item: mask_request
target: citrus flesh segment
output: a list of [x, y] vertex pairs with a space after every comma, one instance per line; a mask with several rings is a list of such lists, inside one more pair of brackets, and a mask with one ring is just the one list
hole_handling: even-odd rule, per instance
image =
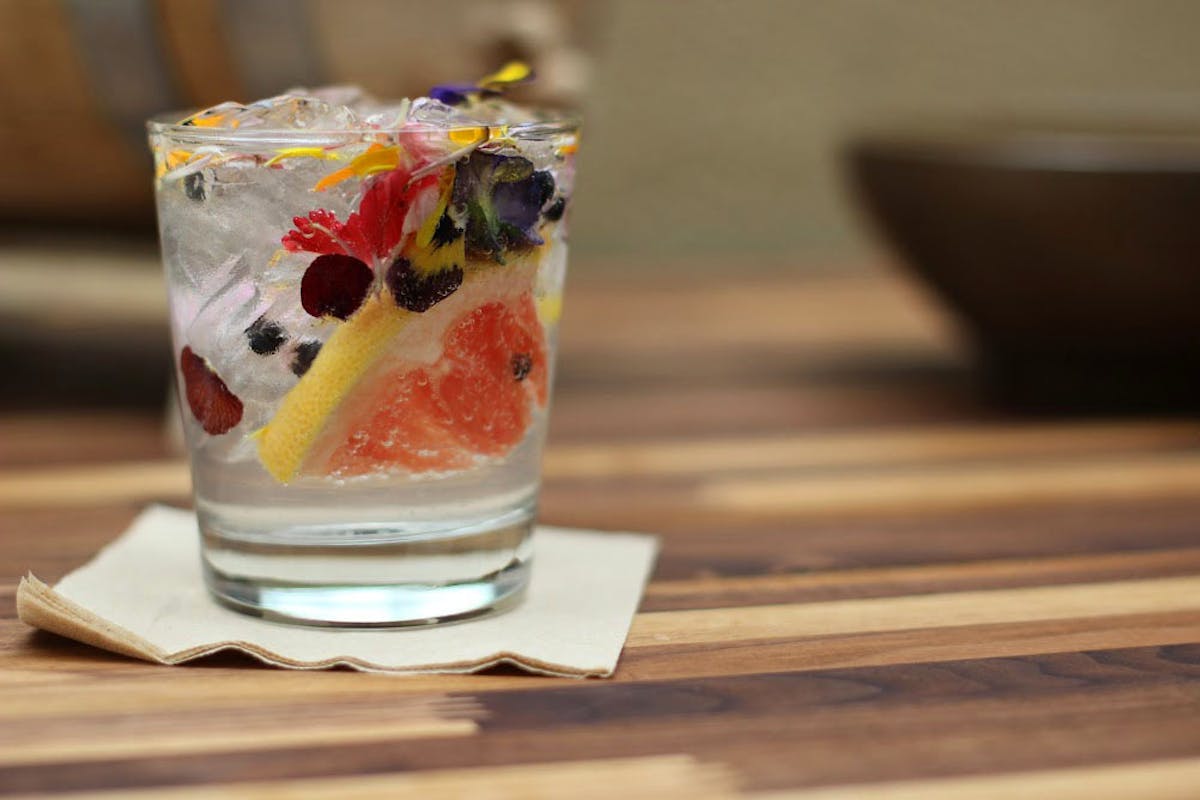
[[[458, 290], [422, 314], [399, 308], [387, 291], [372, 297], [330, 336], [299, 383], [285, 396], [272, 420], [257, 435], [260, 460], [271, 475], [284, 484], [299, 475], [359, 475], [371, 472], [403, 470], [418, 472], [468, 467], [476, 455], [495, 455], [511, 447], [490, 440], [511, 437], [502, 427], [494, 435], [463, 436], [458, 426], [472, 427], [468, 403], [497, 385], [475, 382], [474, 393], [457, 390], [453, 379], [449, 388], [459, 393], [447, 403], [438, 381], [452, 373], [478, 376], [469, 348], [486, 346], [480, 337], [451, 337], [450, 330], [478, 308], [494, 303], [509, 310], [515, 320], [480, 335], [500, 333], [519, 346], [535, 341], [540, 361], [518, 385], [530, 380], [535, 402], [545, 403], [545, 349], [543, 332], [535, 312], [530, 291], [537, 265], [533, 261], [468, 273]], [[494, 371], [500, 355], [490, 351], [483, 357]], [[443, 358], [450, 341], [455, 358]], [[505, 332], [513, 326], [527, 329], [525, 333]]]
[[332, 334], [298, 384], [285, 395], [271, 421], [256, 434], [260, 462], [277, 481], [287, 482], [296, 476], [305, 457], [329, 417], [396, 335], [408, 323], [411, 313], [397, 308], [386, 297], [376, 296], [369, 299], [355, 315]]
[[329, 474], [348, 477], [403, 468], [413, 472], [460, 469], [470, 465], [470, 455], [461, 448], [438, 404], [434, 384], [425, 368], [417, 368], [403, 374], [391, 377], [374, 387], [377, 410], [353, 427], [325, 464], [325, 471]]
[[356, 418], [337, 448], [319, 471], [342, 478], [404, 469], [413, 472], [454, 470], [470, 466], [476, 457], [504, 455], [521, 441], [532, 420], [534, 407], [545, 403], [547, 387], [546, 348], [530, 292], [512, 300], [487, 302], [459, 318], [446, 333], [442, 356], [429, 366], [386, 373], [355, 391], [374, 400], [373, 411]]

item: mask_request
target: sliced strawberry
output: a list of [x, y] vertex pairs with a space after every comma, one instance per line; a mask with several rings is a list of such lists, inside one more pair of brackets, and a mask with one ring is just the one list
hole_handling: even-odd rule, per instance
[[184, 382], [187, 403], [194, 416], [209, 435], [221, 435], [236, 427], [243, 415], [243, 405], [239, 398], [231, 392], [225, 383], [210, 366], [206, 360], [192, 351], [190, 347], [184, 346], [180, 356], [180, 367]]

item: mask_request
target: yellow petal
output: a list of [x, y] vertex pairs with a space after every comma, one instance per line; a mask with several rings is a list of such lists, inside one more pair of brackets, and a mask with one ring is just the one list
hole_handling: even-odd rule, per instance
[[194, 117], [189, 121], [193, 126], [200, 127], [216, 127], [220, 125], [225, 118], [225, 114], [214, 114], [210, 116], [204, 116]]
[[513, 61], [508, 63], [495, 72], [481, 79], [478, 85], [483, 88], [493, 88], [522, 82], [529, 79], [533, 73], [532, 69], [525, 63], [518, 61]]
[[414, 243], [420, 248], [425, 248], [429, 246], [450, 201], [454, 182], [454, 170], [446, 169], [440, 179], [440, 191], [438, 204], [432, 213], [426, 218], [417, 232]]
[[366, 151], [353, 159], [348, 166], [334, 172], [321, 179], [314, 187], [314, 191], [322, 191], [355, 176], [362, 178], [381, 172], [389, 171], [398, 168], [400, 161], [400, 151], [398, 146], [385, 147], [375, 142]]
[[265, 166], [271, 166], [283, 160], [291, 158], [310, 158], [330, 160], [336, 160], [342, 158], [338, 154], [331, 153], [320, 147], [291, 147], [277, 150], [275, 155], [265, 163]]
[[191, 160], [193, 153], [189, 151], [178, 149], [167, 152], [166, 157], [166, 165], [168, 169], [173, 169]]
[[448, 131], [447, 135], [450, 141], [456, 145], [465, 146], [487, 141], [489, 132], [487, 127], [480, 126], [478, 127], [456, 128]]
[[353, 168], [348, 166], [327, 175], [318, 181], [314, 186], [314, 191], [321, 192], [346, 180], [354, 176], [354, 172]]
[[352, 160], [350, 165], [357, 176], [364, 177], [380, 172], [394, 170], [399, 166], [400, 161], [399, 148], [394, 146], [366, 152]]

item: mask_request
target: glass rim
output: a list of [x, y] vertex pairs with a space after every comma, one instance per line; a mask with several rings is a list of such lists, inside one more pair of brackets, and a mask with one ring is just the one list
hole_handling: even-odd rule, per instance
[[514, 138], [539, 139], [558, 135], [577, 134], [582, 124], [581, 116], [575, 112], [552, 111], [548, 118], [516, 123], [498, 122], [441, 126], [427, 123], [419, 123], [388, 127], [371, 127], [361, 126], [324, 130], [273, 127], [223, 128], [185, 125], [178, 121], [187, 118], [189, 112], [165, 112], [150, 118], [145, 124], [149, 136], [164, 135], [179, 139], [188, 139], [214, 145], [298, 143], [307, 141], [322, 142], [378, 136], [394, 136], [404, 133], [432, 134], [476, 130], [482, 128], [504, 128], [507, 135]]

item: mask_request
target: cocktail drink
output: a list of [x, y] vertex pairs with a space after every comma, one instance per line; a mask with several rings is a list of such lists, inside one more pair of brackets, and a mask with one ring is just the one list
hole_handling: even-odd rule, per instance
[[578, 128], [571, 119], [532, 112], [504, 101], [499, 91], [528, 72], [512, 65], [477, 85], [441, 87], [414, 102], [380, 103], [350, 89], [297, 91], [246, 106], [226, 103], [177, 122], [149, 124], [181, 408], [190, 457], [206, 579], [216, 598], [239, 609], [284, 620], [341, 625], [419, 624], [463, 618], [514, 602], [527, 581], [566, 255], [565, 209], [570, 199]]

